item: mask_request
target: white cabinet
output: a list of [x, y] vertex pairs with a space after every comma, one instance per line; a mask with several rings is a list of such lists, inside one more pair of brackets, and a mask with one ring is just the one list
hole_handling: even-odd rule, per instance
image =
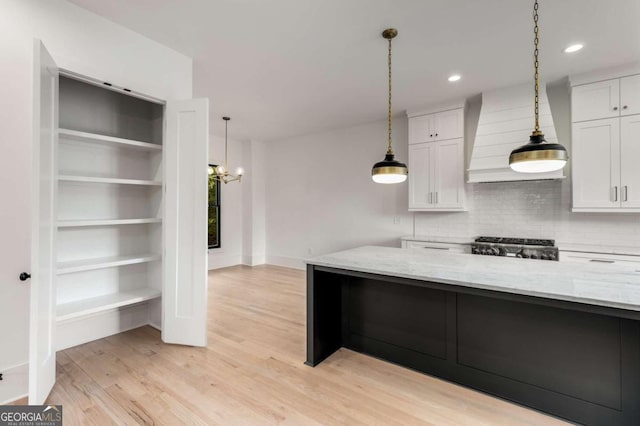
[[409, 162], [409, 210], [429, 209], [434, 207], [433, 189], [434, 175], [434, 159], [435, 143], [419, 143], [421, 144], [410, 145], [408, 154]]
[[99, 81], [69, 73], [59, 75], [55, 63], [39, 40], [35, 47], [34, 70], [34, 159], [34, 200], [31, 296], [31, 319], [29, 403], [42, 405], [54, 383], [56, 351], [148, 324], [161, 329], [163, 342], [206, 346], [206, 297], [207, 285], [206, 252], [208, 125], [208, 100], [162, 101], [105, 86]]
[[444, 141], [415, 144], [409, 146], [409, 211], [460, 211], [465, 209], [464, 178], [464, 139], [453, 139]]
[[463, 138], [464, 136], [464, 110], [461, 108], [440, 112], [434, 114], [435, 130], [434, 136], [437, 141], [452, 139]]
[[573, 189], [573, 209], [608, 208], [616, 208], [620, 206], [619, 197], [620, 175], [620, 138], [619, 119], [615, 118], [590, 121], [573, 124], [572, 163]]
[[621, 117], [620, 122], [620, 174], [621, 196], [620, 194], [621, 206], [624, 209], [640, 209], [640, 115]]
[[613, 117], [619, 117], [620, 97], [620, 84], [619, 79], [610, 80], [573, 87], [572, 92], [572, 121], [576, 122]]
[[572, 90], [572, 110], [573, 114], [572, 139], [573, 212], [640, 212], [640, 169], [637, 165], [640, 161], [640, 75], [629, 76], [575, 86]]
[[409, 122], [409, 144], [438, 141], [464, 137], [464, 108], [457, 108], [440, 112], [420, 114], [410, 117]]
[[434, 140], [435, 128], [435, 119], [434, 114], [428, 114], [415, 117], [409, 120], [409, 144], [428, 142]]
[[631, 115], [640, 114], [640, 75], [629, 76], [576, 86], [572, 90], [572, 121], [576, 122]]
[[623, 116], [627, 115], [640, 114], [640, 75], [633, 75], [635, 76], [630, 76], [620, 79], [620, 111]]

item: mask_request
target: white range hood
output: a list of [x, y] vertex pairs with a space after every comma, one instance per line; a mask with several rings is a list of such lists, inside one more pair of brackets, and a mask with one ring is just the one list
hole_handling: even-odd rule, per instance
[[[564, 177], [562, 170], [546, 173], [522, 173], [514, 172], [509, 166], [509, 156], [512, 150], [528, 142], [534, 125], [534, 119], [533, 100], [534, 92], [532, 83], [482, 93], [482, 104], [468, 171], [468, 179], [469, 183], [478, 182], [492, 182], [558, 179]], [[540, 86], [539, 103], [540, 125], [547, 142], [558, 142], [551, 112], [544, 85]]]

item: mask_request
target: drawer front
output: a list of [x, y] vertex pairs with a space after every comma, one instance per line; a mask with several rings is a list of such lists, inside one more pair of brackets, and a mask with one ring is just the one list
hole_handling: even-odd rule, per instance
[[636, 266], [640, 267], [640, 256], [628, 255], [606, 254], [560, 251], [560, 261], [576, 262], [583, 263], [615, 264], [622, 265]]

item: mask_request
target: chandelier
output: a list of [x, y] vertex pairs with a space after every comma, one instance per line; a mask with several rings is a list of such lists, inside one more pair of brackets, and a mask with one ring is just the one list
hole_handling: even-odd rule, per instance
[[235, 181], [241, 181], [244, 171], [242, 167], [236, 167], [236, 174], [231, 174], [228, 170], [227, 155], [228, 157], [228, 123], [231, 117], [221, 117], [225, 122], [225, 155], [224, 164], [218, 166], [214, 168], [210, 166], [208, 172], [209, 175], [213, 175], [213, 178], [217, 180], [226, 184], [227, 183]]

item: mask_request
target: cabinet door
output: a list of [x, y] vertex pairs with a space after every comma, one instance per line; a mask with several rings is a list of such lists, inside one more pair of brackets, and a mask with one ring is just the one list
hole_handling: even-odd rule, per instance
[[464, 146], [463, 139], [455, 139], [451, 140], [438, 142], [436, 144], [434, 167], [435, 173], [434, 185], [435, 199], [435, 207], [439, 209], [451, 209], [464, 208], [464, 172], [463, 163], [464, 155], [463, 148]]
[[640, 114], [640, 75], [636, 75], [623, 78], [620, 81], [620, 96], [621, 114], [624, 115]]
[[164, 281], [162, 296], [163, 315], [162, 338], [163, 342], [197, 346], [207, 346], [207, 257], [208, 167], [208, 99], [189, 100], [168, 102], [166, 107], [165, 172], [165, 202], [163, 226], [165, 230]]
[[29, 360], [29, 404], [36, 405], [44, 404], [55, 382], [56, 355], [54, 342], [55, 326], [56, 289], [54, 280], [55, 268], [55, 205], [56, 191], [58, 106], [58, 67], [42, 43], [37, 39], [34, 46], [33, 79], [34, 88], [32, 162], [31, 266]]
[[431, 209], [434, 207], [433, 202], [432, 186], [433, 178], [433, 157], [435, 147], [433, 143], [423, 143], [409, 146], [409, 210]]
[[614, 117], [619, 117], [620, 95], [620, 79], [615, 79], [573, 87], [572, 92], [572, 121], [576, 122]]
[[464, 118], [463, 109], [455, 109], [453, 110], [445, 111], [434, 114], [435, 140], [444, 140], [460, 138], [464, 137]]
[[423, 143], [435, 140], [434, 119], [434, 114], [428, 114], [409, 118], [409, 144]]
[[616, 208], [620, 206], [620, 137], [619, 118], [614, 118], [573, 124], [572, 157], [573, 209], [581, 209]]
[[640, 115], [624, 117], [621, 120], [620, 138], [621, 180], [621, 206], [624, 208], [640, 208]]

